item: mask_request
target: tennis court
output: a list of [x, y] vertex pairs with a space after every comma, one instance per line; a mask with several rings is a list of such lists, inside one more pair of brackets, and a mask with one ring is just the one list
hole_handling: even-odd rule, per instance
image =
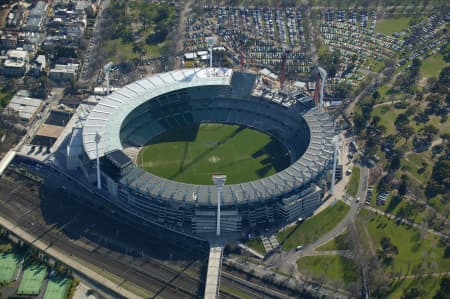
[[0, 253], [0, 283], [8, 283], [14, 280], [14, 276], [21, 258], [18, 254], [13, 253], [9, 252], [11, 253]]
[[24, 271], [17, 293], [19, 295], [35, 295], [39, 294], [43, 281], [46, 276], [47, 272], [47, 267], [43, 265], [29, 265]]
[[45, 291], [44, 298], [45, 299], [64, 299], [67, 297], [71, 281], [70, 279], [61, 277], [54, 277], [50, 279], [49, 280]]

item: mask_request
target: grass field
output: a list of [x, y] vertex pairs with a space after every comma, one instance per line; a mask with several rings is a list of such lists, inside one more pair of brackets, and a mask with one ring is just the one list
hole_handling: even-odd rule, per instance
[[352, 169], [352, 173], [348, 184], [347, 187], [347, 192], [352, 196], [356, 196], [358, 192], [360, 177], [360, 168], [356, 166], [355, 165]]
[[428, 233], [423, 233], [418, 229], [408, 227], [404, 225], [398, 225], [392, 220], [386, 217], [372, 213], [366, 210], [361, 210], [361, 216], [368, 220], [367, 223], [368, 230], [370, 235], [374, 241], [377, 248], [381, 247], [380, 242], [382, 237], [388, 237], [391, 241], [398, 249], [398, 255], [395, 255], [393, 263], [387, 270], [393, 272], [400, 271], [404, 274], [443, 272], [450, 270], [450, 259], [444, 257], [444, 247], [439, 245], [439, 237]]
[[0, 256], [0, 283], [8, 283], [12, 281], [13, 281], [16, 270], [21, 258], [19, 255], [12, 253], [1, 253]]
[[313, 277], [318, 278], [324, 276], [329, 280], [336, 281], [341, 281], [346, 284], [356, 281], [358, 277], [358, 268], [356, 264], [350, 259], [344, 257], [338, 256], [310, 256], [300, 258], [297, 262], [298, 268], [301, 272], [307, 270]]
[[267, 254], [266, 253], [264, 246], [260, 237], [254, 239], [246, 241], [244, 244], [254, 250], [263, 255]]
[[352, 248], [351, 238], [349, 232], [347, 231], [342, 234], [339, 235], [333, 239], [328, 242], [317, 248], [317, 250], [321, 251], [334, 250], [348, 250]]
[[290, 227], [278, 233], [277, 236], [281, 243], [283, 249], [287, 250], [294, 249], [296, 246], [310, 243], [318, 239], [324, 234], [330, 230], [342, 220], [350, 209], [350, 207], [341, 201], [337, 201], [334, 205], [327, 208], [325, 210], [301, 223]]
[[43, 299], [64, 299], [67, 297], [70, 285], [71, 285], [71, 280], [66, 278], [59, 277], [55, 277], [51, 279], [48, 282], [44, 295]]
[[38, 265], [34, 264], [36, 265], [31, 265], [27, 267], [24, 271], [17, 293], [19, 295], [38, 295], [44, 279], [47, 274], [47, 270], [46, 266], [42, 265]]
[[422, 76], [427, 77], [439, 77], [441, 70], [445, 67], [450, 65], [450, 63], [444, 62], [442, 54], [436, 54], [429, 57], [423, 61], [422, 62], [420, 70]]
[[402, 298], [402, 295], [410, 289], [415, 288], [419, 290], [420, 294], [417, 298], [428, 299], [432, 299], [434, 295], [439, 288], [440, 278], [436, 277], [422, 277], [424, 278], [407, 279], [403, 279], [397, 280], [392, 282], [390, 286], [390, 290], [387, 296], [388, 299]]
[[407, 17], [397, 17], [395, 18], [390, 18], [379, 20], [376, 25], [375, 30], [376, 31], [383, 34], [388, 35], [389, 35], [396, 32], [400, 32], [408, 28], [408, 24], [411, 18]]
[[227, 184], [240, 183], [254, 180], [271, 175], [288, 167], [290, 162], [290, 158], [288, 153], [281, 143], [264, 133], [246, 127], [234, 125], [214, 124], [210, 123], [172, 130], [164, 133], [141, 150], [137, 159], [138, 165], [144, 169], [156, 175], [173, 180], [186, 183], [212, 185], [211, 174], [219, 172], [227, 175]]

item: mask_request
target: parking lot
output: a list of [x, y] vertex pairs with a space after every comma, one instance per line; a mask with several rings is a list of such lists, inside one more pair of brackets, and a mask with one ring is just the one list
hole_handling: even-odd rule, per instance
[[303, 24], [304, 20], [301, 9], [292, 7], [282, 8], [243, 8], [211, 5], [209, 2], [203, 1], [203, 5], [189, 16], [185, 22], [184, 43], [184, 52], [194, 52], [207, 49], [205, 38], [209, 36], [218, 36], [218, 45], [225, 47], [231, 62], [236, 65], [243, 63], [248, 68], [267, 66], [280, 67], [285, 54], [287, 72], [300, 73], [309, 73], [311, 66], [311, 59], [306, 56], [306, 44]]

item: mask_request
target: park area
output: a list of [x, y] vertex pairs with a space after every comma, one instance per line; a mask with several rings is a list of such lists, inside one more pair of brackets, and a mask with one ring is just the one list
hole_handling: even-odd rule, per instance
[[335, 204], [325, 209], [325, 210], [301, 223], [290, 227], [278, 233], [277, 237], [281, 244], [284, 250], [290, 250], [295, 248], [299, 245], [307, 244], [318, 240], [320, 237], [333, 228], [346, 216], [350, 208], [350, 207], [341, 201], [337, 201]]
[[406, 275], [410, 274], [425, 274], [446, 272], [450, 267], [450, 259], [444, 255], [445, 245], [441, 243], [439, 237], [417, 228], [411, 227], [401, 224], [397, 224], [392, 220], [384, 216], [375, 214], [364, 209], [361, 213], [364, 218], [367, 219], [368, 231], [374, 243], [379, 250], [381, 246], [382, 239], [389, 239], [393, 246], [397, 248], [398, 253], [393, 256], [391, 264], [387, 265], [386, 270], [393, 273], [401, 272]]
[[39, 294], [43, 281], [47, 274], [47, 267], [43, 265], [36, 264], [32, 264], [25, 268], [17, 293], [19, 295], [35, 295]]
[[396, 32], [398, 33], [402, 31], [407, 29], [409, 25], [410, 19], [409, 17], [396, 17], [394, 18], [388, 18], [377, 21], [375, 31], [376, 31], [382, 34], [389, 35], [390, 35]]
[[18, 265], [21, 259], [21, 257], [17, 254], [10, 252], [6, 252], [4, 253], [0, 253], [0, 283], [8, 283], [14, 280], [14, 276], [16, 272], [17, 268]]
[[329, 280], [343, 283], [347, 285], [352, 282], [355, 282], [358, 278], [358, 266], [350, 259], [345, 257], [339, 256], [309, 256], [300, 258], [297, 262], [298, 269], [301, 269], [302, 272], [306, 272], [316, 279], [320, 279], [321, 277], [325, 277]]
[[49, 279], [45, 292], [43, 299], [65, 299], [67, 296], [71, 284], [71, 280], [67, 278], [59, 277], [54, 277], [50, 279]]
[[288, 167], [290, 163], [290, 157], [288, 152], [280, 142], [265, 133], [243, 126], [210, 123], [175, 129], [162, 134], [141, 150], [138, 156], [138, 166], [156, 175], [169, 179], [181, 182], [195, 184], [212, 185], [211, 175], [219, 172], [227, 175], [227, 184], [233, 184], [246, 182], [269, 176]]

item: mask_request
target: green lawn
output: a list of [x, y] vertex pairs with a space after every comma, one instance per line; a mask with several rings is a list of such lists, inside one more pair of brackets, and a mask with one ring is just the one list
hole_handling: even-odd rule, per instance
[[417, 298], [426, 299], [432, 299], [434, 295], [439, 288], [440, 278], [434, 277], [425, 277], [421, 278], [409, 279], [404, 279], [393, 281], [390, 286], [390, 290], [387, 296], [387, 299], [393, 299], [402, 298], [402, 295], [410, 289], [415, 288], [419, 290], [420, 294]]
[[450, 267], [450, 259], [443, 258], [444, 252], [444, 247], [440, 246], [438, 237], [428, 233], [423, 233], [423, 240], [421, 240], [421, 232], [415, 228], [410, 228], [404, 225], [398, 225], [392, 220], [384, 216], [378, 215], [366, 210], [362, 210], [361, 215], [368, 220], [367, 223], [369, 233], [373, 239], [377, 248], [380, 248], [380, 244], [381, 238], [386, 237], [390, 238], [391, 242], [398, 248], [398, 255], [395, 255], [392, 266], [388, 266], [387, 270], [392, 272], [401, 270], [403, 274], [428, 273], [449, 271]]
[[406, 109], [397, 109], [389, 105], [385, 106], [381, 106], [374, 108], [372, 112], [372, 116], [379, 116], [380, 120], [379, 124], [385, 126], [386, 128], [386, 135], [395, 134], [397, 133], [394, 123], [397, 116], [401, 113], [406, 111]]
[[67, 278], [58, 277], [54, 277], [54, 278], [49, 279], [45, 292], [43, 299], [63, 299], [67, 298], [68, 292], [71, 284], [71, 280]]
[[296, 246], [310, 243], [320, 238], [324, 234], [329, 231], [339, 223], [345, 216], [351, 207], [340, 201], [337, 201], [334, 205], [327, 208], [325, 210], [301, 223], [290, 227], [278, 233], [277, 236], [281, 243], [284, 250], [294, 249]]
[[254, 250], [263, 255], [267, 254], [266, 253], [265, 249], [261, 240], [259, 237], [254, 239], [246, 241], [244, 244]]
[[303, 257], [298, 260], [297, 263], [299, 271], [303, 271], [307, 270], [314, 278], [326, 277], [328, 281], [329, 280], [336, 281], [340, 281], [346, 284], [353, 282], [357, 280], [359, 271], [357, 266], [352, 260], [345, 257], [337, 256], [310, 256], [306, 257]]
[[34, 264], [27, 267], [24, 271], [17, 293], [19, 295], [38, 295], [44, 279], [47, 274], [47, 267], [43, 265]]
[[389, 18], [378, 20], [375, 29], [375, 31], [387, 35], [391, 35], [391, 34], [396, 32], [400, 32], [408, 28], [408, 24], [411, 18], [407, 17], [397, 17], [395, 18]]
[[132, 43], [123, 43], [121, 39], [117, 39], [115, 40], [109, 40], [104, 43], [102, 52], [105, 56], [105, 60], [111, 60], [115, 63], [120, 63], [125, 61], [129, 61], [133, 59], [139, 58], [138, 54], [133, 52], [133, 47]]
[[360, 168], [356, 166], [354, 166], [352, 170], [352, 174], [351, 175], [350, 180], [347, 186], [347, 191], [350, 195], [355, 197], [357, 195], [359, 186], [360, 176]]
[[352, 248], [351, 238], [349, 233], [350, 232], [346, 231], [344, 233], [339, 235], [333, 239], [328, 242], [317, 248], [317, 250], [321, 251], [334, 250], [348, 250]]
[[[433, 165], [433, 163], [429, 163], [429, 160], [424, 158], [424, 153], [411, 153], [406, 157], [402, 158], [401, 162], [402, 168], [405, 172], [407, 172], [410, 176], [414, 178], [414, 182], [422, 186], [423, 186], [427, 183], [431, 176]], [[418, 171], [423, 167], [422, 163], [425, 163], [426, 167], [424, 172]]]
[[288, 167], [290, 162], [289, 154], [282, 144], [267, 134], [246, 127], [234, 125], [214, 124], [210, 123], [176, 129], [164, 133], [150, 144], [142, 149], [137, 157], [138, 165], [148, 171], [162, 177], [181, 182], [196, 184], [212, 185], [211, 174], [219, 172], [227, 175], [227, 184], [241, 183], [254, 180], [271, 175]]
[[442, 54], [438, 53], [438, 54], [433, 55], [422, 61], [420, 71], [423, 77], [439, 77], [441, 70], [445, 67], [450, 65], [450, 63], [444, 62]]
[[14, 253], [11, 252], [7, 253], [5, 252], [0, 254], [0, 283], [8, 283], [14, 280], [14, 274], [16, 273], [17, 265], [19, 264], [21, 257], [18, 255]]

